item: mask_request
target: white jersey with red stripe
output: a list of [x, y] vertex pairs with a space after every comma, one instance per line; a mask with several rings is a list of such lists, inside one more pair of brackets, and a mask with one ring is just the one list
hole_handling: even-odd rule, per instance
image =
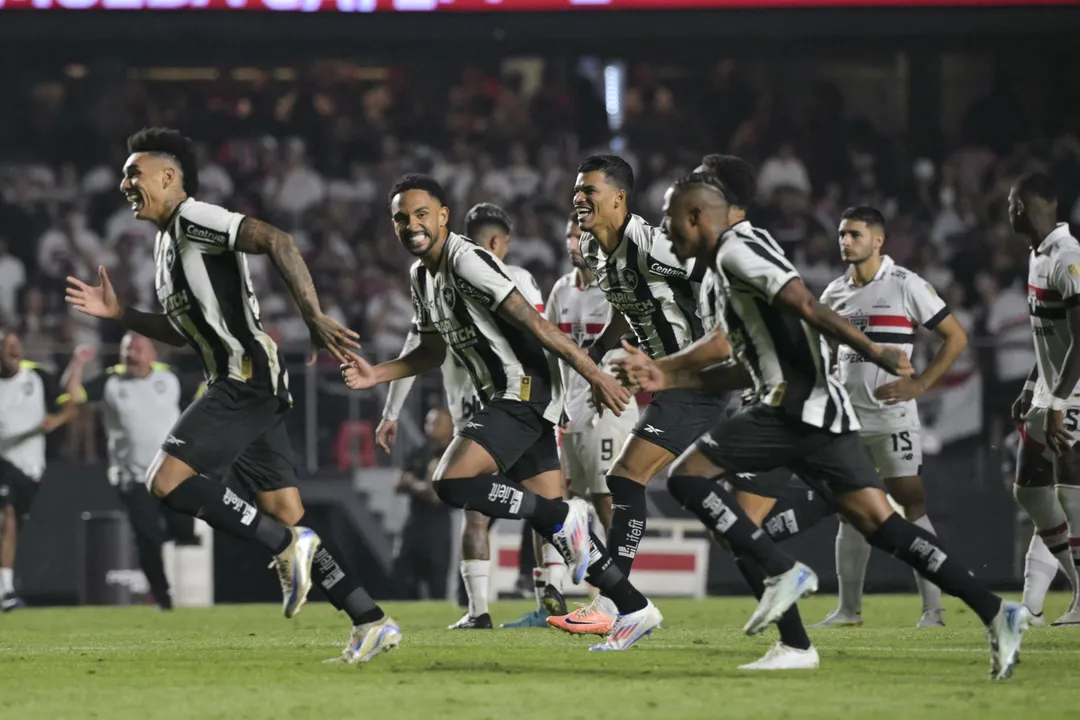
[[[1034, 338], [1038, 376], [1033, 402], [1034, 407], [1048, 408], [1053, 390], [1060, 380], [1068, 349], [1072, 341], [1066, 317], [1066, 310], [1080, 304], [1080, 243], [1071, 235], [1067, 224], [1062, 223], [1042, 241], [1038, 249], [1032, 251], [1029, 264], [1028, 297], [1029, 312]], [[1075, 399], [1076, 388], [1072, 393]]]
[[[915, 273], [895, 264], [889, 256], [883, 256], [879, 270], [868, 284], [860, 286], [853, 283], [851, 269], [828, 285], [821, 298], [822, 303], [844, 317], [866, 334], [871, 341], [879, 345], [896, 347], [911, 357], [917, 327], [922, 326], [932, 330], [951, 312], [928, 282]], [[881, 433], [920, 428], [916, 401], [887, 405], [873, 395], [877, 388], [898, 379], [846, 346], [840, 346], [837, 351], [836, 365], [839, 379], [849, 394], [864, 433]]]
[[[556, 282], [549, 295], [545, 313], [547, 320], [558, 327], [581, 347], [586, 348], [592, 345], [611, 317], [613, 310], [595, 277], [589, 285], [581, 287], [576, 270], [565, 275]], [[570, 420], [570, 432], [580, 432], [589, 426], [596, 411], [588, 404], [592, 389], [587, 381], [564, 362], [559, 361], [563, 411]], [[607, 357], [622, 351], [612, 351]]]

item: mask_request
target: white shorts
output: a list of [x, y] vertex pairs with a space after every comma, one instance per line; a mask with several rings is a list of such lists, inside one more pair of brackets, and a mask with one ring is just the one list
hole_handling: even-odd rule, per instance
[[577, 496], [610, 494], [606, 482], [606, 475], [632, 432], [638, 413], [627, 410], [620, 418], [606, 412], [596, 425], [579, 432], [566, 432], [561, 435], [560, 453], [563, 458], [572, 493]]
[[[1047, 408], [1037, 407], [1032, 407], [1029, 411], [1020, 430], [1021, 437], [1026, 447], [1037, 452], [1048, 461], [1053, 462], [1054, 454], [1046, 442], [1045, 428]], [[1080, 431], [1078, 431], [1078, 422], [1080, 422], [1080, 405], [1070, 405], [1064, 409], [1065, 428], [1068, 432], [1074, 444], [1080, 439]]]
[[881, 477], [884, 479], [921, 476], [922, 462], [921, 429], [915, 428], [888, 433], [868, 433], [860, 435], [860, 441]]

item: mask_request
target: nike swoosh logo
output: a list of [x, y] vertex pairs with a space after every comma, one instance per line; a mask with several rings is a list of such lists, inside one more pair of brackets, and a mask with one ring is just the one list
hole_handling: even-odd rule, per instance
[[568, 618], [564, 621], [569, 625], [594, 625], [600, 623], [593, 621], [576, 621]]

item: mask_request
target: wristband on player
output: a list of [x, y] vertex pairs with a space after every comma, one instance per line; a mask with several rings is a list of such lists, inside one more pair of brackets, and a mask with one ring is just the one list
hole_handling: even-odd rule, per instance
[[1030, 381], [1026, 381], [1023, 387], [1023, 393], [1034, 393], [1036, 385], [1035, 383], [1029, 380]]
[[1067, 399], [1060, 398], [1052, 395], [1049, 405], [1049, 409], [1053, 411], [1065, 411], [1067, 404]]

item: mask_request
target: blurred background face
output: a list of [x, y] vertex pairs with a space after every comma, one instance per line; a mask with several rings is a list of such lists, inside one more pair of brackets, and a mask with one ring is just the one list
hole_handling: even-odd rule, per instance
[[476, 237], [471, 238], [479, 245], [487, 250], [501, 260], [505, 258], [509, 250], [510, 236], [504, 229], [497, 225], [486, 225], [480, 227], [476, 233]]
[[448, 445], [453, 436], [454, 432], [453, 422], [450, 413], [443, 409], [436, 408], [429, 411], [425, 419], [425, 434], [439, 447], [444, 447]]
[[1021, 234], [1028, 234], [1031, 230], [1030, 222], [1026, 210], [1026, 206], [1015, 187], [1010, 190], [1008, 198], [1008, 217], [1010, 225], [1014, 233]]
[[149, 370], [151, 364], [156, 358], [156, 352], [152, 342], [143, 336], [128, 334], [123, 337], [120, 347], [122, 362], [128, 367], [129, 371], [133, 370], [141, 374]]
[[582, 231], [590, 231], [599, 225], [608, 224], [616, 224], [619, 210], [625, 207], [625, 193], [611, 185], [602, 170], [578, 174], [575, 183], [574, 205]]
[[843, 219], [839, 227], [839, 244], [842, 260], [846, 263], [851, 264], [865, 261], [881, 248], [883, 238], [880, 229], [870, 227], [863, 221], [848, 219]]
[[425, 190], [414, 189], [395, 195], [391, 204], [391, 210], [395, 233], [403, 246], [411, 254], [418, 257], [427, 254], [442, 236], [449, 219], [449, 210]]
[[572, 220], [567, 222], [566, 231], [566, 247], [573, 267], [585, 269], [587, 266], [584, 261], [580, 248], [580, 239], [582, 234], [582, 230], [576, 221]]
[[4, 336], [2, 343], [0, 343], [0, 368], [6, 376], [12, 375], [19, 370], [20, 363], [23, 359], [23, 346], [21, 340], [17, 334], [13, 332], [6, 332]]

